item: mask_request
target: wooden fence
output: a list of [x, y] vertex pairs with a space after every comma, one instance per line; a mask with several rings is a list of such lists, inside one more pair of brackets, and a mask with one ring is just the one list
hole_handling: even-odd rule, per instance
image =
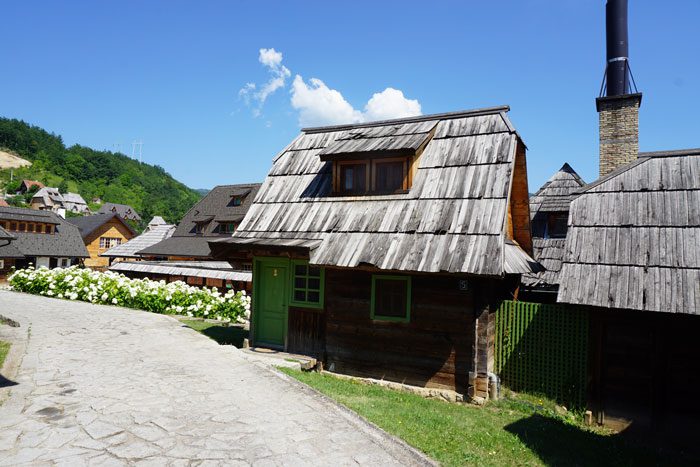
[[505, 301], [496, 313], [496, 372], [505, 386], [517, 392], [539, 393], [553, 399], [569, 408], [580, 409], [585, 407], [586, 397], [586, 382], [588, 347], [588, 313], [570, 306], [509, 301]]

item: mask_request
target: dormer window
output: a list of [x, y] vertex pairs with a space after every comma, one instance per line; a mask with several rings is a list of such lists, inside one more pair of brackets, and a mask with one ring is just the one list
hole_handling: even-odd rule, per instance
[[231, 199], [228, 204], [229, 207], [241, 206], [247, 195], [251, 192], [251, 188], [235, 188], [230, 194]]
[[319, 153], [320, 161], [332, 161], [333, 175], [333, 193], [337, 195], [386, 194], [404, 193], [410, 189], [414, 172], [418, 166], [418, 160], [434, 134], [436, 122], [429, 121], [390, 125], [383, 125], [351, 128]]
[[334, 162], [334, 193], [342, 195], [377, 194], [388, 194], [405, 192], [410, 189], [411, 179], [409, 172], [412, 158], [400, 157], [394, 158], [371, 159], [354, 161], [340, 161]]
[[234, 233], [236, 229], [236, 223], [231, 222], [228, 222], [224, 223], [220, 223], [219, 228], [219, 232], [228, 234], [230, 233]]
[[568, 225], [568, 212], [555, 212], [549, 214], [547, 219], [546, 232], [545, 238], [565, 238], [567, 233]]

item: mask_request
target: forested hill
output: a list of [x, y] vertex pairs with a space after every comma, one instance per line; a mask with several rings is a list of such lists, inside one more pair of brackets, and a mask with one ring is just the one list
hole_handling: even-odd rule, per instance
[[[78, 192], [89, 204], [93, 198], [99, 198], [104, 202], [124, 203], [133, 206], [147, 223], [153, 215], [159, 215], [172, 223], [178, 222], [182, 216], [202, 196], [194, 190], [177, 181], [162, 168], [137, 161], [123, 154], [96, 150], [78, 145], [66, 147], [60, 136], [52, 134], [40, 128], [15, 119], [0, 118], [0, 149], [7, 149], [32, 162], [32, 166], [14, 170], [15, 179], [36, 179], [48, 186], [58, 187], [62, 186], [65, 191]], [[0, 172], [0, 182], [5, 185], [9, 179], [9, 170]]]

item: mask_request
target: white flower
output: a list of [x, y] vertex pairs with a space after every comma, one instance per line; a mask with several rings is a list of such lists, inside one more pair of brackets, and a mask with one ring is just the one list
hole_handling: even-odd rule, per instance
[[112, 301], [113, 304], [117, 304], [118, 302], [117, 298], [113, 298]]

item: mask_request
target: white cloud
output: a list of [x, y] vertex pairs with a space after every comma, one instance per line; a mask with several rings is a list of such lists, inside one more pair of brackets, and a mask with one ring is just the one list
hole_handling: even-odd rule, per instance
[[418, 100], [406, 99], [402, 91], [390, 87], [379, 93], [375, 93], [365, 106], [364, 116], [367, 121], [415, 116], [421, 114], [421, 106]]
[[348, 103], [339, 91], [329, 88], [322, 80], [312, 77], [307, 84], [300, 75], [296, 75], [291, 88], [291, 103], [293, 108], [299, 111], [299, 126], [314, 126], [364, 122], [367, 121], [397, 118], [421, 115], [421, 107], [418, 101], [405, 98], [402, 91], [392, 88], [387, 88], [379, 93], [375, 93], [365, 106], [364, 112], [354, 109], [352, 105]]
[[247, 83], [243, 88], [239, 90], [239, 97], [243, 99], [246, 105], [254, 104], [253, 113], [256, 117], [261, 114], [263, 105], [269, 96], [279, 89], [285, 86], [287, 78], [291, 76], [289, 69], [282, 64], [283, 54], [272, 48], [268, 49], [262, 48], [259, 51], [259, 62], [267, 68], [271, 78], [264, 84], [259, 87], [254, 83]]
[[[343, 96], [339, 91], [328, 87], [323, 81], [317, 78], [311, 78], [307, 83], [298, 73], [294, 79], [290, 90], [292, 107], [299, 112], [299, 125], [309, 126], [351, 123], [415, 116], [421, 114], [421, 106], [418, 100], [406, 98], [401, 90], [389, 87], [379, 93], [374, 93], [364, 107], [364, 111], [356, 110]], [[281, 88], [285, 88], [287, 80], [291, 75], [290, 70], [282, 64], [283, 54], [272, 48], [261, 48], [259, 52], [258, 60], [268, 71], [271, 78], [264, 84], [247, 83], [239, 91], [239, 97], [253, 110], [253, 114], [256, 118], [262, 114], [262, 109], [268, 97]]]
[[291, 103], [293, 108], [299, 111], [299, 125], [304, 126], [323, 125], [359, 122], [363, 120], [362, 114], [354, 109], [337, 90], [329, 89], [324, 82], [316, 78], [310, 78], [308, 86], [300, 75], [296, 75], [292, 85], [291, 94]]

